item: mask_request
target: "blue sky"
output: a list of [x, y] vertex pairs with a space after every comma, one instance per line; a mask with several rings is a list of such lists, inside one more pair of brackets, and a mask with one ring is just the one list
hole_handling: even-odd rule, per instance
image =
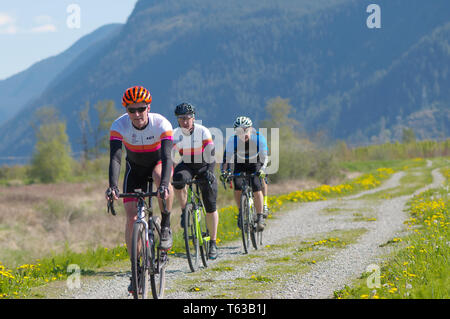
[[[0, 80], [24, 70], [36, 62], [46, 58], [60, 53], [69, 47], [76, 41], [83, 36], [106, 24], [113, 23], [125, 23], [138, 0], [22, 0], [6, 1], [2, 0], [0, 4]], [[76, 18], [79, 9], [79, 19]], [[72, 3], [76, 5], [71, 7]], [[79, 21], [79, 25], [75, 24]]]

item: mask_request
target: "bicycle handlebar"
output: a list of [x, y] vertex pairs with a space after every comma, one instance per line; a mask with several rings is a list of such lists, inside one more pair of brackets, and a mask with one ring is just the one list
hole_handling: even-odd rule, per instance
[[[134, 193], [124, 193], [118, 194], [119, 199], [120, 198], [141, 198], [143, 199], [147, 197], [158, 197], [159, 193], [160, 192], [136, 192]], [[113, 216], [117, 216], [114, 207], [114, 200], [110, 199], [112, 200], [108, 200], [107, 204], [108, 214], [110, 211]], [[166, 200], [162, 198], [163, 208], [165, 212], [166, 210]]]
[[123, 193], [119, 194], [118, 198], [138, 198], [155, 197], [159, 195], [159, 193], [157, 192], [136, 192], [134, 193]]
[[222, 181], [224, 187], [226, 190], [226, 182], [230, 182], [230, 188], [232, 188], [231, 185], [231, 178], [234, 177], [241, 177], [248, 178], [256, 176], [261, 178], [258, 172], [254, 173], [240, 172], [242, 173], [232, 173], [230, 172], [226, 177], [226, 179]]

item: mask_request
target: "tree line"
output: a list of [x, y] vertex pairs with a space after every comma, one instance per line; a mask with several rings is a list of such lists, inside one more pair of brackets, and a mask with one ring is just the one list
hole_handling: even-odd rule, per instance
[[[268, 129], [269, 156], [272, 149], [271, 128], [278, 128], [279, 138], [277, 148], [279, 152], [279, 168], [276, 173], [270, 175], [270, 181], [275, 182], [291, 179], [313, 179], [326, 184], [330, 183], [334, 178], [342, 177], [339, 163], [346, 161], [357, 161], [399, 159], [419, 157], [449, 156], [450, 152], [450, 140], [439, 141], [417, 141], [413, 128], [404, 128], [401, 141], [361, 147], [348, 147], [345, 141], [337, 141], [325, 144], [317, 140], [318, 133], [314, 137], [306, 132], [303, 125], [296, 118], [296, 110], [290, 103], [289, 99], [278, 97], [269, 100], [265, 106], [266, 118], [257, 126]], [[109, 148], [109, 130], [112, 123], [120, 114], [112, 100], [98, 101], [92, 109], [88, 101], [79, 112], [77, 117], [82, 137], [77, 141], [82, 147], [82, 153], [78, 160], [74, 160], [66, 130], [66, 123], [60, 119], [54, 107], [43, 107], [36, 112], [38, 126], [34, 126], [37, 140], [30, 165], [25, 168], [21, 167], [4, 168], [0, 169], [0, 180], [20, 175], [28, 177], [31, 182], [50, 183], [69, 180], [73, 180], [73, 176], [106, 176], [109, 159], [107, 152]], [[94, 125], [92, 120], [94, 115], [99, 119]]]
[[[32, 180], [45, 183], [49, 183], [67, 180], [73, 175], [76, 164], [72, 154], [68, 136], [66, 132], [66, 123], [60, 119], [55, 108], [49, 106], [39, 109], [36, 113], [37, 122], [41, 125], [34, 128], [37, 140], [32, 157], [29, 172], [29, 176]], [[110, 100], [100, 101], [94, 105], [94, 114], [99, 118], [95, 126], [91, 121], [92, 115], [90, 103], [86, 102], [85, 106], [78, 113], [78, 121], [81, 133], [81, 138], [78, 142], [82, 147], [82, 154], [79, 161], [82, 169], [86, 168], [90, 161], [100, 158], [109, 148], [109, 130], [113, 121], [119, 114], [114, 102]]]

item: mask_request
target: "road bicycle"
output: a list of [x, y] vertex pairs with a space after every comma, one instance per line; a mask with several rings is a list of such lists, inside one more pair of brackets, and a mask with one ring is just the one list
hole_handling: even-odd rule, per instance
[[[227, 183], [233, 177], [243, 178], [242, 190], [239, 209], [240, 213], [238, 218], [240, 218], [239, 223], [241, 231], [243, 244], [243, 249], [245, 254], [249, 253], [250, 239], [254, 249], [258, 250], [258, 244], [262, 246], [262, 234], [263, 232], [257, 229], [257, 216], [254, 204], [252, 186], [252, 177], [256, 176], [260, 177], [255, 173], [249, 173], [244, 172], [240, 173], [236, 173], [229, 175], [226, 179]], [[224, 180], [223, 184], [226, 189], [226, 184]]]
[[[150, 283], [153, 299], [161, 299], [164, 297], [165, 281], [165, 272], [169, 261], [167, 251], [163, 250], [159, 247], [161, 235], [160, 219], [156, 216], [153, 216], [152, 197], [157, 197], [159, 193], [150, 191], [145, 193], [140, 189], [136, 189], [134, 193], [122, 193], [117, 196], [120, 198], [137, 198], [137, 219], [134, 224], [132, 236], [131, 259], [132, 287], [132, 294], [135, 299], [146, 299], [148, 296], [148, 283]], [[113, 201], [108, 201], [108, 211], [115, 215]], [[147, 190], [151, 190], [153, 180], [149, 179], [148, 183]], [[164, 212], [166, 210], [166, 201], [162, 200]], [[148, 204], [144, 199], [148, 197]]]
[[[202, 179], [192, 179], [186, 182], [183, 181], [171, 183], [174, 185], [187, 185], [187, 202], [185, 210], [183, 225], [184, 225], [184, 239], [188, 263], [191, 271], [194, 272], [199, 269], [199, 261], [201, 257], [203, 267], [207, 267], [208, 261], [210, 236], [206, 221], [206, 212], [202, 201], [200, 197], [199, 184], [204, 183], [210, 183], [206, 180]], [[193, 189], [193, 185], [195, 185], [195, 190]]]

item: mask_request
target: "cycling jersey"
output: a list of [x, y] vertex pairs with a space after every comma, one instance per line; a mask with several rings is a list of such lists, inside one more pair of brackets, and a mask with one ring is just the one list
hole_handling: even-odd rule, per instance
[[148, 113], [148, 123], [143, 129], [138, 129], [133, 126], [128, 114], [124, 114], [114, 121], [111, 127], [110, 134], [110, 187], [117, 186], [121, 160], [122, 148], [122, 143], [125, 147], [127, 152], [126, 161], [145, 168], [154, 167], [158, 161], [162, 161], [161, 185], [168, 186], [171, 174], [172, 164], [170, 153], [173, 142], [173, 131], [172, 126], [168, 120], [160, 114], [154, 113]]
[[261, 167], [263, 170], [267, 166], [268, 160], [268, 148], [267, 143], [265, 137], [258, 132], [254, 132], [256, 133], [251, 134], [248, 141], [244, 141], [240, 139], [237, 135], [232, 136], [228, 141], [223, 155], [222, 169], [225, 163], [236, 163], [245, 165], [249, 164], [262, 163]]
[[210, 131], [205, 126], [195, 123], [192, 131], [187, 134], [186, 135], [183, 129], [179, 127], [175, 129], [173, 137], [174, 142], [174, 150], [178, 151], [182, 158], [183, 162], [193, 168], [198, 169], [206, 165], [215, 166], [214, 149], [214, 145]]
[[[210, 131], [205, 126], [195, 123], [192, 131], [186, 134], [186, 130], [177, 127], [174, 132], [174, 150], [178, 151], [182, 158], [182, 160], [175, 168], [173, 177], [173, 181], [180, 182], [185, 182], [191, 179], [195, 176], [204, 177], [208, 170], [213, 177], [214, 175], [214, 168], [216, 163], [214, 158], [215, 152], [214, 145]], [[202, 195], [203, 202], [207, 213], [212, 213], [216, 211], [217, 185], [216, 179], [211, 184], [203, 183], [199, 185]], [[175, 189], [182, 189], [184, 185], [176, 185]]]

